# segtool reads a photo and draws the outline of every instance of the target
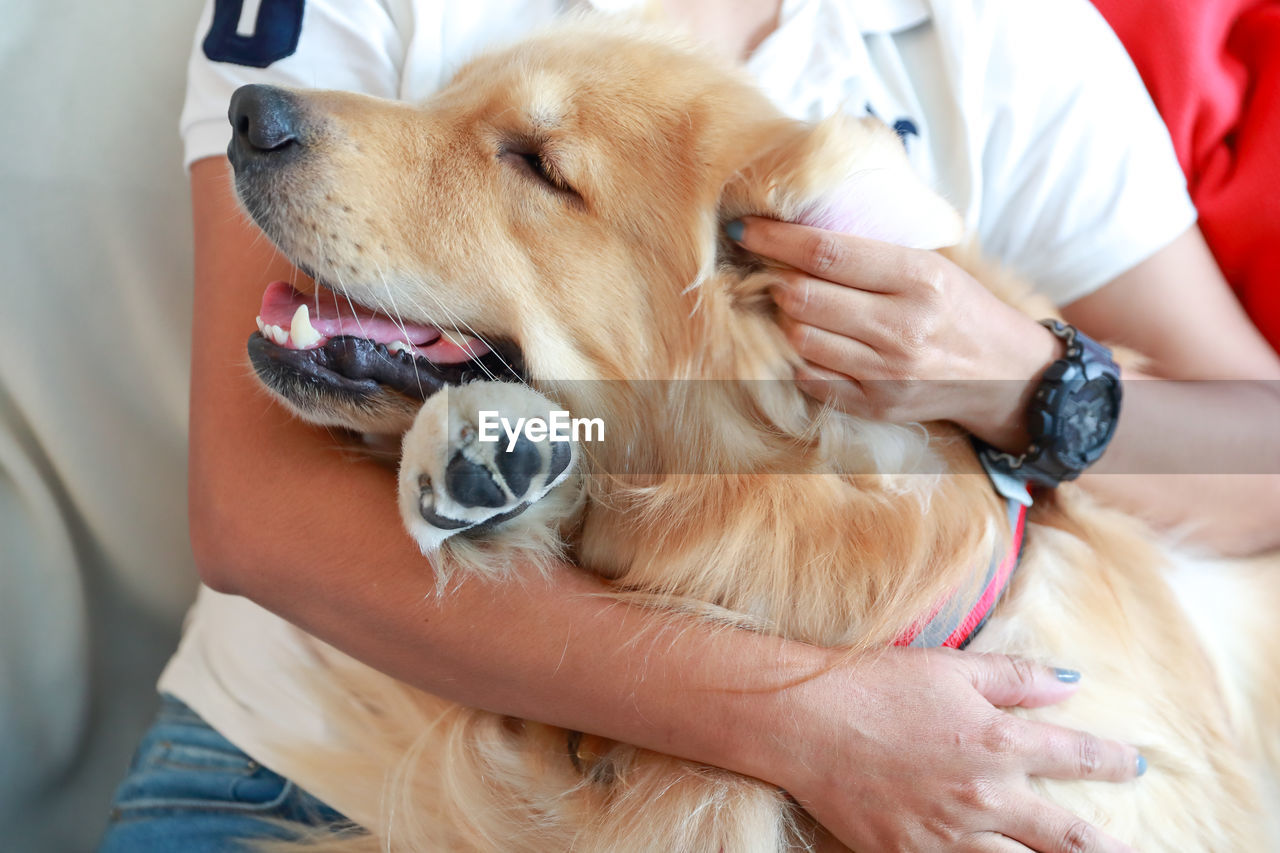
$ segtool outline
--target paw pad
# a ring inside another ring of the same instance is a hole
[[[526,434],[502,435],[498,441],[482,441],[477,425],[480,411],[497,412],[512,424],[522,418],[546,418],[560,407],[525,386],[496,382],[479,382],[441,391],[428,399],[403,443],[400,479],[401,509],[410,531],[425,553],[434,550],[450,537],[490,532],[524,513],[568,477],[576,457],[571,441],[532,441]]]

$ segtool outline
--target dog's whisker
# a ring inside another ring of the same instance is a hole
[[[350,308],[361,337],[367,337],[358,311],[348,292],[347,287],[343,282],[341,275],[335,267],[333,271],[335,288],[335,310],[340,312],[340,306],[337,300],[337,293],[340,292]],[[317,248],[317,260],[323,256],[323,245],[318,234],[316,238]]]
[[[392,321],[402,333],[407,343],[410,337],[402,316],[395,302],[392,290],[384,272],[375,261],[378,279],[386,292]],[[416,357],[412,361],[412,366],[414,373],[414,378],[420,394],[424,393]]]
[[[469,334],[488,346],[490,345],[475,330],[455,315],[441,299],[428,288],[424,288],[423,292],[436,304],[443,316],[448,321],[456,335],[463,336],[458,326],[459,321],[466,326]],[[473,361],[485,374],[487,379],[494,380],[498,379],[468,345],[467,350],[473,357]],[[491,351],[508,371],[522,384],[526,384],[523,379],[502,357],[497,351],[490,347]]]
[[[337,284],[349,306],[353,315],[361,337],[368,337],[365,332],[362,322],[355,304],[347,291],[346,285],[342,283],[340,275],[336,277],[338,278]]]
[[[485,344],[503,366],[519,383],[528,387],[528,385],[518,371],[503,358],[499,352],[495,349],[472,327],[464,321],[459,320],[466,328],[470,335]],[[477,362],[486,373],[491,380],[498,378],[490,372],[483,364],[477,360]],[[437,296],[436,301],[440,302]],[[468,351],[471,351],[468,344]]]

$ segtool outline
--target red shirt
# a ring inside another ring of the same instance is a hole
[[[1093,0],[1130,53],[1168,127],[1200,218],[1201,228],[1219,264],[1252,319],[1274,347],[1280,352],[1280,3],[1275,0]]]

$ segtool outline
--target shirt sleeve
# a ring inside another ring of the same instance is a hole
[[[385,97],[398,96],[407,40],[401,25],[406,15],[381,0],[208,0],[198,23],[189,64],[186,96],[180,122],[187,168],[197,159],[224,154],[231,137],[226,114],[231,95],[239,86],[253,83],[354,91]]]
[[[982,114],[987,124],[982,154],[983,200],[979,233],[986,251],[1010,265],[1058,304],[1066,304],[1092,292],[1161,249],[1197,220],[1166,128],[1120,42],[1090,4],[1081,0],[989,0],[978,5],[991,41],[981,90]]]

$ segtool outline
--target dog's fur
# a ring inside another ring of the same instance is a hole
[[[419,322],[466,328],[519,345],[532,386],[573,412],[605,418],[610,441],[580,453],[580,474],[563,485],[556,515],[587,499],[565,528],[572,556],[651,604],[705,602],[716,613],[805,642],[867,650],[886,644],[1006,544],[1003,510],[963,436],[947,425],[893,426],[824,410],[788,382],[798,359],[779,330],[767,291],[773,272],[723,237],[722,223],[748,213],[833,225],[929,248],[958,238],[958,217],[912,177],[892,132],[841,117],[813,127],[783,118],[738,72],[669,37],[598,22],[578,22],[473,62],[425,106],[409,106],[340,93],[296,93],[313,127],[302,159],[238,183],[257,221],[290,257],[359,302]],[[1148,776],[1130,785],[1032,781],[1045,796],[1143,850],[1262,850],[1258,763],[1277,756],[1280,698],[1260,688],[1280,682],[1279,567],[1181,564],[1180,571],[1209,586],[1237,639],[1203,637],[1170,586],[1171,558],[1140,525],[1066,485],[1034,506],[1021,565],[1007,594],[972,646],[1081,669],[1089,687],[1060,705],[1021,714],[1132,743],[1151,761]],[[352,663],[325,689],[338,744],[311,759],[317,772],[349,777],[354,817],[373,834],[339,844],[393,850],[775,851],[804,845],[809,831],[786,795],[765,783],[629,747],[588,739],[593,760],[577,767],[566,755],[565,732],[450,705]],[[373,403],[298,397],[288,402],[312,420],[383,431],[404,431],[420,404],[388,394]],[[547,520],[521,517],[466,552],[466,565],[499,574],[518,562],[512,553],[548,547]],[[1041,316],[1048,310],[972,258],[951,254],[1008,298]],[[432,446],[441,439],[423,425],[408,438]],[[551,183],[528,168],[529,154],[542,158]],[[611,380],[724,380],[699,385]]]

